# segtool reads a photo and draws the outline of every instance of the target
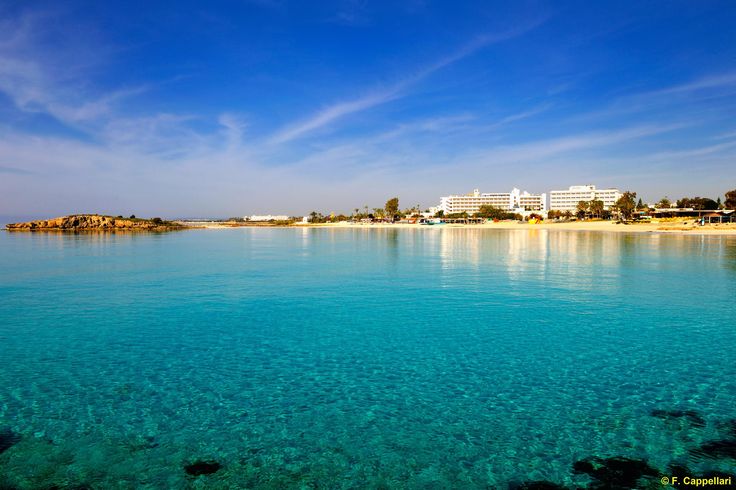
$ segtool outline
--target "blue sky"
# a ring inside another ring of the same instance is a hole
[[[0,6],[0,215],[94,212],[167,216],[227,216],[266,212],[300,214],[313,210],[347,212],[357,208],[379,206],[396,194],[403,206],[436,204],[441,195],[473,190],[504,191],[516,187],[538,193],[585,182],[634,190],[646,200],[695,194],[715,198],[736,186],[736,2],[603,2],[371,2],[367,1],[311,2],[257,0],[234,2],[3,2]]]

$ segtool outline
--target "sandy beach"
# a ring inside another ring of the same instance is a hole
[[[489,222],[481,224],[458,224],[424,225],[401,223],[353,223],[347,222],[331,223],[309,224],[296,223],[287,227],[347,228],[368,229],[458,229],[536,230],[581,231],[619,232],[632,233],[665,233],[703,235],[736,235],[736,223],[726,224],[708,224],[701,226],[690,221],[669,221],[629,224],[618,224],[612,221],[589,221],[555,222],[549,221],[536,224],[521,223],[516,221]],[[213,229],[221,229],[247,226],[251,227],[259,225],[222,222],[216,223],[209,222],[205,223],[187,223],[191,226]],[[262,227],[277,227],[265,223]]]

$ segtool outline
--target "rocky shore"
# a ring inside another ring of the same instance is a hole
[[[159,218],[147,219],[115,217],[89,214],[84,215],[74,215],[45,220],[39,220],[27,222],[7,224],[6,229],[10,231],[120,231],[128,230],[145,231],[167,231],[183,229],[188,227],[176,222],[166,221]]]

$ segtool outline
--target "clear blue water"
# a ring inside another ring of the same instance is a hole
[[[665,474],[669,463],[685,464],[694,472],[734,470],[733,458],[696,456],[693,450],[711,441],[724,439],[736,415],[736,237],[578,232],[429,229],[257,229],[197,230],[165,234],[88,234],[0,233],[0,430],[9,446],[0,453],[0,487],[35,488],[86,486],[97,488],[505,488],[512,482],[545,480],[569,486],[590,484],[590,476],[571,472],[574,462],[591,456],[640,458]],[[183,466],[199,460],[220,462],[220,471],[197,477],[186,474]],[[694,410],[704,423],[681,417],[652,417],[652,410]]]

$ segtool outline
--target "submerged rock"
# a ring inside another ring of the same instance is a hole
[[[676,477],[679,481],[683,481],[684,476],[693,476],[692,471],[686,466],[672,463],[668,467],[668,472],[669,476]]]
[[[220,470],[222,466],[219,462],[211,461],[198,461],[191,464],[186,465],[184,468],[187,474],[195,476],[206,475],[212,474]]]
[[[589,488],[637,488],[639,480],[643,478],[650,478],[658,476],[660,472],[648,465],[645,461],[632,459],[624,457],[617,457],[605,458],[592,457],[573,463],[573,473],[578,474],[586,474],[595,480]]]
[[[91,490],[91,487],[87,485],[81,484],[83,485],[70,485],[72,486],[66,485],[53,485],[49,487],[48,487],[44,490]]]
[[[719,424],[720,428],[723,430],[725,430],[729,437],[734,438],[736,438],[736,419],[734,419]]]
[[[736,480],[736,476],[734,474],[722,472],[720,471],[710,471],[703,474],[702,477],[703,478],[707,479],[712,478],[721,478],[726,479],[731,478],[732,481]]]
[[[0,431],[0,454],[16,444],[21,441],[21,436],[13,431],[9,428],[2,428]]]
[[[736,439],[726,439],[722,440],[718,440],[705,443],[699,447],[690,451],[694,456],[715,459],[724,459],[728,458],[732,459],[736,459]]]
[[[692,427],[704,427],[706,423],[705,419],[695,411],[691,410],[664,410],[656,409],[651,412],[651,416],[665,420],[682,419],[686,420]]]
[[[531,482],[515,483],[509,483],[509,490],[567,490],[567,487],[562,486],[548,481],[529,481]]]

